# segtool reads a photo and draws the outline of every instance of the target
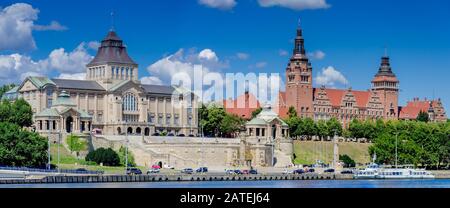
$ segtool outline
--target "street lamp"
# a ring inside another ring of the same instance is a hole
[[[48,135],[48,160],[47,169],[50,170],[51,166],[51,160],[50,145],[50,141],[49,132]]]
[[[125,143],[126,141],[126,145],[125,160],[125,167],[126,165],[125,170],[125,174],[127,174],[128,166],[128,131],[127,131],[126,135],[126,139]]]

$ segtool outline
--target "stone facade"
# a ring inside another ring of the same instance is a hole
[[[65,92],[73,105],[72,110],[85,112],[92,119],[92,128],[81,129],[82,121],[74,120],[73,128],[64,128],[64,121],[69,118],[66,114],[56,120],[60,120],[58,129],[66,133],[89,131],[95,129],[106,135],[135,134],[150,135],[164,132],[176,135],[197,135],[198,117],[197,119],[198,100],[194,94],[185,89],[175,86],[145,85],[138,80],[138,66],[128,55],[122,41],[114,31],[110,31],[101,44],[95,57],[86,67],[86,80],[51,79],[46,77],[27,77],[17,89],[17,97],[25,99],[32,107],[35,116],[42,112],[50,110],[60,95]],[[37,121],[35,117],[35,128],[41,131],[48,127],[42,127],[41,122],[53,121],[49,119],[43,120],[41,116]]]
[[[92,144],[94,149],[102,147],[106,148],[110,147],[117,150],[122,146],[128,145],[129,150],[132,151],[135,158],[135,162],[139,165],[148,167],[154,164],[163,165],[169,165],[179,169],[188,167],[193,168],[202,166],[206,166],[212,169],[220,170],[231,167],[243,167],[247,168],[254,167],[286,167],[292,165],[293,145],[292,141],[288,136],[288,126],[271,109],[265,108],[256,118],[246,124],[246,129],[240,133],[237,138],[214,138],[158,136],[112,136],[94,135],[92,139]]]

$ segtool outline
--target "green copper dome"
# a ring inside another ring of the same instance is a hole
[[[56,100],[53,104],[52,106],[76,106],[75,103],[74,104],[70,98],[70,96],[66,91],[62,91]]]

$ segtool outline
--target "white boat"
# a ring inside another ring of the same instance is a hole
[[[364,169],[356,171],[354,175],[354,179],[432,179],[436,177],[429,171],[422,169],[413,169],[409,167],[405,168],[385,168],[381,167],[374,162],[377,155],[374,155],[373,162]]]

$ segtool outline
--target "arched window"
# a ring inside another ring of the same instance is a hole
[[[138,111],[137,98],[133,94],[129,93],[130,94],[126,94],[123,98],[122,110],[127,111]]]

